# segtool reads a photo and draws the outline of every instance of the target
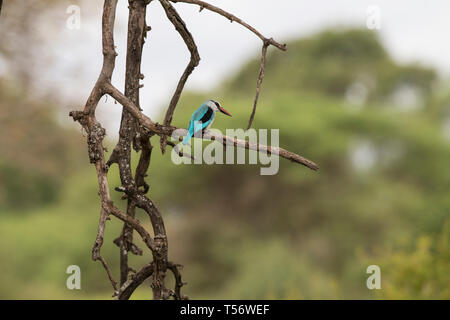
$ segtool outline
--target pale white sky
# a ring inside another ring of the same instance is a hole
[[[450,42],[448,38],[450,27],[450,0],[427,1],[423,0],[314,0],[210,0],[209,2],[226,10],[245,20],[266,35],[289,45],[289,41],[329,27],[347,26],[366,27],[368,6],[377,5],[381,13],[381,37],[394,58],[401,62],[418,62],[435,67],[444,76],[450,75]],[[246,29],[214,13],[203,10],[200,14],[197,6],[179,3],[174,5],[183,18],[197,43],[202,61],[188,80],[187,89],[209,89],[219,84],[251,57],[260,53],[261,41]],[[84,97],[76,103],[84,103],[96,79],[101,66],[101,12],[103,0],[93,4],[82,4],[81,9],[81,30],[68,30],[65,26],[51,48],[59,57],[42,78],[42,86],[58,88],[63,96],[74,99]],[[148,7],[147,23],[152,27],[144,48],[143,61],[144,87],[141,91],[141,105],[150,116],[157,116],[160,106],[166,106],[180,76],[189,60],[189,53],[181,39],[167,19],[159,3],[155,0]],[[119,0],[116,24],[116,42],[118,55],[113,81],[119,88],[123,88],[128,0]],[[116,127],[120,119],[120,108],[110,101],[102,108],[108,108],[106,120]],[[95,11],[95,16],[88,19],[83,19],[83,10]]]

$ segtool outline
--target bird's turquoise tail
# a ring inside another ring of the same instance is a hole
[[[191,138],[191,135],[188,131],[188,133],[184,139],[183,139],[182,143],[183,145],[187,145],[189,142]]]

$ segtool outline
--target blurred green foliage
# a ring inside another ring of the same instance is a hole
[[[360,83],[367,88],[367,97],[369,101],[381,103],[389,102],[396,90],[406,86],[417,90],[420,95],[427,99],[430,95],[433,83],[436,78],[436,72],[430,68],[414,65],[398,65],[389,55],[378,39],[377,34],[365,29],[340,29],[327,31],[290,43],[287,52],[281,52],[273,48],[267,60],[264,83],[264,92],[279,92],[280,89],[309,93],[317,91],[328,95],[341,96],[346,93],[352,83]],[[247,64],[228,85],[229,91],[247,96],[255,88],[255,78],[260,62],[258,58]]]
[[[315,161],[321,166],[318,173],[281,159],[279,174],[272,176],[259,176],[259,165],[175,165],[170,160],[170,154],[160,155],[157,136],[152,141],[155,146],[149,172],[150,194],[164,214],[169,237],[171,259],[184,265],[183,277],[190,284],[182,289],[192,298],[273,298],[294,299],[341,298],[418,298],[450,298],[448,273],[450,248],[449,228],[450,142],[444,134],[445,116],[450,111],[448,93],[435,92],[434,83],[438,80],[433,70],[415,65],[399,65],[393,61],[374,33],[358,30],[325,31],[290,44],[286,53],[272,52],[269,57],[259,105],[254,124],[255,128],[275,128],[280,129],[280,145]],[[60,162],[70,169],[66,174],[60,174],[64,168],[55,170],[57,196],[40,203],[33,200],[38,206],[24,211],[16,200],[1,216],[0,233],[2,262],[0,266],[0,298],[108,298],[109,284],[100,264],[90,261],[90,251],[95,236],[99,209],[95,172],[88,164],[86,153],[64,142],[60,147],[47,149],[54,152],[40,152],[40,161]],[[233,114],[232,118],[218,116],[213,126],[219,129],[245,127],[251,108],[258,67],[256,60],[247,65],[221,88],[213,92],[184,94],[174,117],[174,125],[185,127],[191,113],[206,99],[216,98]],[[108,222],[103,253],[117,276],[118,252],[112,241],[120,232],[120,222]],[[408,110],[398,108],[393,97],[405,85],[417,93],[419,107]],[[82,291],[65,290],[65,268],[71,264],[80,265],[82,272]],[[366,267],[372,264],[381,266],[382,290],[369,290],[366,286]],[[355,82],[364,86],[365,98],[357,101],[349,99],[348,91]],[[60,158],[68,147],[85,157],[73,165]],[[37,131],[28,139],[37,139],[53,126],[37,123]],[[149,286],[138,289],[133,298],[149,298]],[[111,187],[120,185],[114,166],[109,173]],[[9,175],[0,185],[16,185],[16,175]],[[148,255],[131,258],[136,267],[148,260]],[[6,157],[2,146],[0,163],[11,163]],[[84,143],[78,131],[69,135]],[[23,114],[9,111],[8,116],[22,118]],[[39,174],[41,167],[37,165],[28,171]],[[115,193],[115,201],[123,207],[119,194]],[[143,213],[138,211],[138,218],[147,221]],[[54,134],[67,142],[72,138]]]
[[[442,232],[436,235],[422,235],[416,239],[413,248],[409,246],[395,250],[389,249],[385,251],[377,252],[382,270],[386,270],[383,281],[384,286],[380,292],[380,297],[388,299],[449,299],[450,295],[450,277],[449,273],[450,267],[450,223],[447,221],[443,227]]]
[[[22,209],[39,206],[57,200],[60,190],[70,169],[78,168],[75,163],[81,158],[80,154],[82,144],[72,131],[63,129],[55,120],[56,111],[43,101],[37,101],[24,97],[22,92],[16,89],[12,83],[2,80],[0,84],[0,209]]]

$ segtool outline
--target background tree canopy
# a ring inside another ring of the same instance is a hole
[[[162,159],[157,148],[151,164],[150,194],[164,211],[170,240],[171,254],[185,265],[184,276],[189,283],[184,292],[192,298],[431,298],[449,299],[450,267],[450,209],[448,160],[450,156],[450,94],[433,69],[417,65],[400,65],[390,57],[375,33],[361,30],[325,31],[291,43],[286,53],[269,51],[263,88],[254,124],[256,128],[280,128],[280,144],[317,161],[321,169],[317,174],[281,160],[279,173],[274,176],[259,176],[259,167],[248,165],[177,166]],[[100,298],[110,290],[102,271],[90,259],[90,252],[98,218],[98,203],[95,178],[78,132],[65,129],[48,111],[52,106],[44,102],[31,102],[13,85],[0,82],[0,205],[2,209],[0,228],[0,255],[10,261],[0,265],[0,298]],[[218,89],[211,92],[192,92],[184,94],[174,118],[174,125],[185,127],[190,114],[204,100],[216,97],[234,118],[217,117],[214,126],[220,129],[245,127],[254,93],[258,62],[256,57]],[[65,290],[65,268],[71,264],[79,265],[83,273],[81,293]],[[382,273],[382,290],[368,291],[366,268],[372,264],[379,265]],[[114,247],[104,247],[104,254],[112,263],[119,264]],[[119,233],[120,223],[110,222],[108,235]],[[147,297],[150,293],[140,288],[133,297]],[[112,180],[111,186],[119,186],[121,182]]]

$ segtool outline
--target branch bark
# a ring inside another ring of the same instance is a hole
[[[147,3],[144,1],[129,1],[128,33],[126,61],[125,86],[124,94],[140,109],[139,102],[139,83],[141,76],[140,70],[144,40],[146,32],[146,24],[145,20]],[[119,141],[114,149],[108,164],[110,165],[115,162],[118,163],[121,183],[127,194],[130,194],[137,191],[136,184],[131,169],[131,155],[132,143],[136,149],[140,150],[140,143],[138,134],[139,128],[136,119],[125,109],[123,109],[121,123],[119,131]],[[124,223],[121,235],[119,250],[121,270],[120,284],[123,285],[128,279],[129,270],[128,261],[128,253],[133,245],[133,228],[126,223]],[[134,217],[136,205],[132,197],[127,197],[127,214]]]
[[[118,300],[128,300],[131,296],[134,291],[147,279],[152,275],[153,271],[153,264],[151,263],[142,268],[142,269],[135,274],[132,279],[130,279],[122,285],[118,294],[117,297]]]

